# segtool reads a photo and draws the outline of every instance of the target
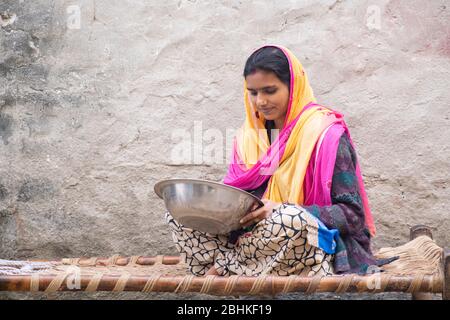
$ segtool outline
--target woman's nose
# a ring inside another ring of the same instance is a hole
[[[267,100],[263,95],[259,94],[258,93],[256,102],[257,106],[265,106],[267,104]]]

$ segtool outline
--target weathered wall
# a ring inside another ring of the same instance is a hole
[[[431,225],[439,245],[450,245],[450,196],[448,191],[450,178],[449,61],[450,53],[449,2],[444,0],[428,1],[377,1],[374,7],[372,1],[199,1],[37,0],[33,1],[1,0],[0,5],[1,21],[0,42],[0,257],[8,259],[41,258],[121,254],[177,254],[163,220],[164,205],[152,191],[157,180],[176,176],[221,180],[225,172],[225,162],[216,164],[173,165],[170,161],[171,150],[178,142],[172,138],[173,128],[185,128],[194,134],[194,121],[201,121],[202,130],[218,128],[225,134],[226,129],[237,128],[243,119],[242,86],[241,72],[246,58],[255,48],[265,43],[278,43],[289,47],[303,63],[319,101],[344,113],[356,144],[378,230],[374,247],[397,245],[407,241],[410,226],[421,223]],[[81,14],[78,27],[77,8]]]

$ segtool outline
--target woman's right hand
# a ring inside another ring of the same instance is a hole
[[[268,218],[272,213],[274,208],[275,208],[281,204],[267,199],[262,199],[264,206],[261,207],[257,209],[257,204],[254,205],[251,212],[250,212],[241,219],[240,222],[242,225],[242,227],[246,227],[259,222],[264,219]]]

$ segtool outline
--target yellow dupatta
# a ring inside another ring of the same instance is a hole
[[[329,126],[338,121],[337,117],[329,110],[321,106],[312,106],[302,113],[303,108],[308,104],[316,101],[306,73],[301,63],[288,49],[281,46],[276,46],[285,53],[290,63],[291,79],[289,103],[283,130],[291,130],[289,137],[285,145],[280,146],[284,151],[277,167],[269,180],[264,197],[276,202],[287,202],[301,205],[304,201],[303,185],[306,172],[311,156],[315,146],[322,134]],[[246,83],[244,79],[244,100],[246,112],[246,118],[242,128],[238,132],[236,136],[236,151],[240,159],[244,164],[247,170],[251,169],[257,162],[266,156],[269,146],[269,142],[265,127],[265,120],[263,115],[255,116],[256,107],[252,104],[246,89]]]

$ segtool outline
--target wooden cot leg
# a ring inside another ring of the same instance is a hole
[[[450,248],[444,248],[442,256],[443,265],[444,277],[443,282],[444,280],[443,287],[443,292],[442,296],[443,300],[450,300]]]
[[[433,239],[432,233],[431,229],[427,226],[423,225],[416,225],[410,228],[410,240],[414,240],[416,238],[420,236],[425,235],[432,239]],[[417,293],[412,293],[412,300],[433,300],[433,297],[431,293],[425,292],[415,292]]]

